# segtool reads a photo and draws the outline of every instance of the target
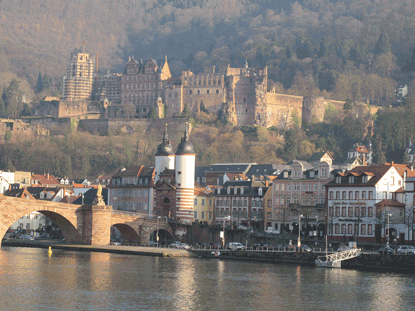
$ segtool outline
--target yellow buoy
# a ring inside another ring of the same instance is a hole
[[[50,245],[49,247],[48,254],[51,255],[52,253],[52,249]]]

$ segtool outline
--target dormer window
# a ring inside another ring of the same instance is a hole
[[[44,193],[40,193],[40,199],[43,199],[44,197]]]
[[[261,197],[262,193],[262,188],[259,188],[258,191],[258,193]]]
[[[341,182],[341,176],[337,176],[336,179],[336,183],[340,184]]]
[[[349,183],[354,183],[354,176],[349,176]]]
[[[227,187],[227,194],[231,194],[230,193],[231,188],[229,187]]]
[[[314,175],[314,171],[310,171],[310,178],[314,178],[315,174]]]
[[[369,176],[364,175],[362,179],[363,184],[364,183],[367,183],[368,179],[366,178]]]
[[[299,176],[299,172],[296,168],[296,170],[294,170],[294,176],[297,177]]]
[[[241,187],[241,194],[244,194],[244,189],[245,188]]]

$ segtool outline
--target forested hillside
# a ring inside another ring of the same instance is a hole
[[[51,75],[54,86],[59,88],[70,52],[80,47],[85,38],[87,51],[94,55],[99,52],[99,68],[104,71],[108,69],[120,71],[128,56],[134,55],[136,59],[152,57],[160,59],[165,53],[169,59],[173,73],[178,76],[182,70],[189,69],[197,72],[214,65],[220,68],[229,65],[242,66],[247,59],[251,65],[260,66],[268,65],[270,76],[276,83],[277,91],[302,95],[319,94],[338,99],[367,100],[374,104],[386,104],[393,101],[394,89],[398,82],[409,84],[415,66],[412,54],[415,43],[415,1],[411,0],[345,0],[341,1],[319,0],[290,1],[250,0],[77,0],[70,1],[56,0],[2,0],[0,6],[0,26],[1,32],[0,53],[0,71],[3,84],[7,84],[13,76],[18,76],[28,98],[34,94],[29,89],[35,90],[38,73]]]
[[[299,127],[283,133],[271,128],[234,127],[223,123],[215,116],[202,114],[195,119],[191,138],[197,153],[197,165],[206,165],[216,162],[245,162],[274,163],[288,161],[296,158],[305,160],[315,151],[332,151],[336,159],[344,159],[347,151],[354,143],[373,143],[375,162],[407,160],[404,149],[409,139],[415,140],[414,105],[415,84],[413,80],[415,71],[415,0],[309,0],[297,1],[271,0],[61,0],[1,0],[0,5],[0,81],[3,91],[0,101],[0,117],[17,117],[31,114],[30,105],[46,95],[59,95],[63,76],[66,72],[66,64],[71,52],[82,47],[84,41],[88,53],[99,56],[99,71],[104,72],[108,69],[121,72],[128,57],[162,59],[167,55],[173,75],[179,76],[182,70],[202,71],[213,66],[220,70],[228,66],[243,66],[247,60],[252,67],[269,66],[270,86],[278,92],[299,95],[322,95],[330,99],[348,100],[344,110],[340,112],[327,107],[324,123]],[[143,133],[137,132],[131,135],[111,135],[98,138],[86,133],[75,132],[43,138],[31,143],[8,143],[1,146],[1,160],[7,169],[19,169],[40,172],[49,172],[59,176],[80,177],[102,173],[112,173],[120,167],[135,164],[152,164],[154,150],[161,137],[160,128]],[[383,107],[375,116],[357,112],[354,102]],[[408,84],[410,97],[403,103],[396,103],[395,90],[399,84]],[[172,141],[177,145],[179,136]]]

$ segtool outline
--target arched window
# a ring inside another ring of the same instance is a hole
[[[169,204],[170,202],[170,200],[168,198],[164,198],[163,203],[165,204]]]
[[[216,93],[217,94],[219,94],[219,90],[217,88]]]

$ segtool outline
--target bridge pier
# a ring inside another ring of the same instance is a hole
[[[78,230],[81,235],[82,239],[82,243],[88,245],[109,245],[110,243],[111,214],[112,210],[112,206],[100,205],[85,205],[76,211],[78,222]]]

